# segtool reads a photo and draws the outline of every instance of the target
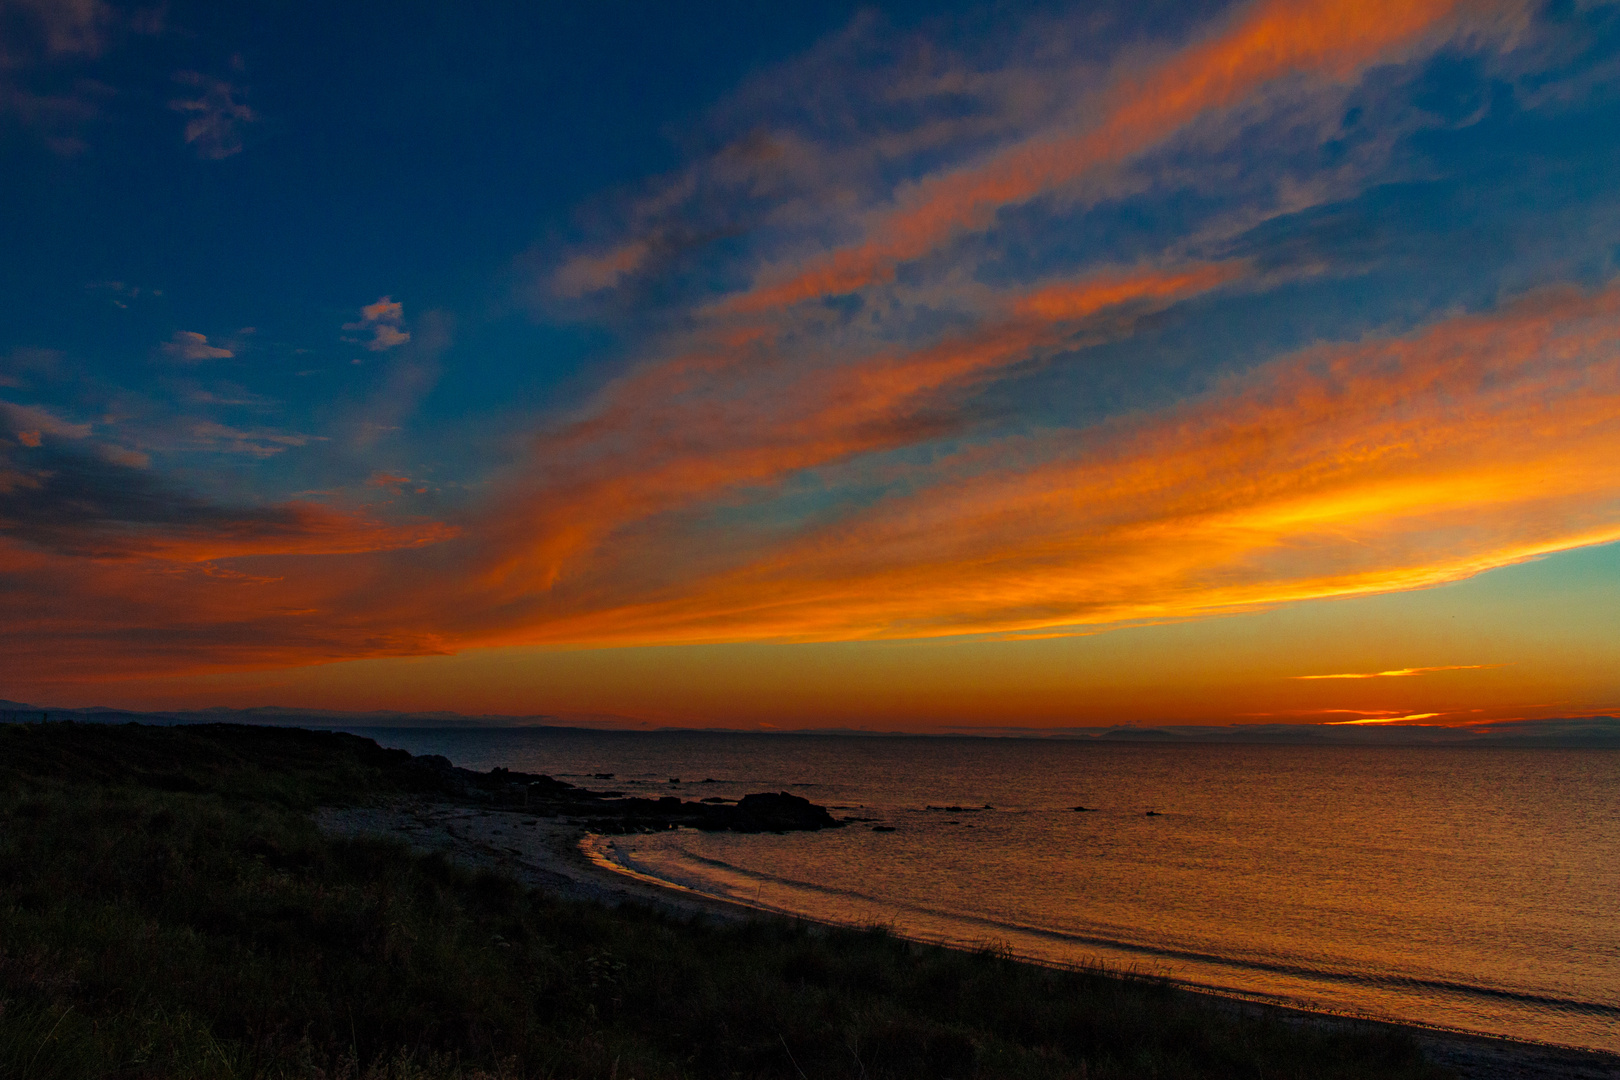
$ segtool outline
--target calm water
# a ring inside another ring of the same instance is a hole
[[[750,791],[787,790],[895,828],[881,834],[865,824],[818,834],[748,836],[688,831],[614,839],[608,856],[635,870],[716,895],[831,921],[885,924],[916,937],[1007,946],[1019,954],[1059,962],[1103,961],[1262,1000],[1620,1051],[1620,752],[1608,750],[1170,746],[1010,740],[503,731],[366,731],[415,753],[441,753],[470,768],[505,766],[637,793],[737,797]],[[612,785],[580,778],[615,772]],[[927,807],[985,807],[969,814]]]

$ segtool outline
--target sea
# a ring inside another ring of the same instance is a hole
[[[828,807],[848,826],[814,833],[745,835],[680,831],[592,840],[596,855],[618,869],[780,913],[855,926],[881,925],[908,937],[1004,951],[1041,962],[1140,972],[1247,1000],[1620,1053],[1620,749],[1159,744],[1074,740],[522,729],[354,729],[383,743],[481,770],[501,766],[636,795],[734,799],[757,791],[787,791]]]

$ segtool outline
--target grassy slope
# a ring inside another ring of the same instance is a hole
[[[1155,982],[1034,968],[997,955],[917,946],[880,933],[827,931],[783,922],[734,926],[690,925],[655,913],[560,903],[499,877],[472,874],[390,842],[329,840],[314,829],[308,811],[318,803],[397,796],[411,783],[400,755],[348,736],[269,729],[0,725],[0,1077],[203,1077],[886,1077],[1439,1077],[1405,1037],[1376,1031],[1310,1031],[1238,1016]]]

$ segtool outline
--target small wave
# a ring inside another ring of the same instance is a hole
[[[1454,980],[1388,972],[1353,971],[1284,960],[1234,956],[1142,940],[1083,933],[990,918],[985,916],[881,898],[856,890],[820,884],[746,868],[680,847],[675,850],[685,860],[754,881],[780,885],[820,895],[859,901],[881,907],[984,929],[993,935],[1012,933],[1074,945],[1081,945],[1162,960],[1176,960],[1216,967],[1371,988],[1421,990],[1530,1005],[1590,1016],[1620,1018],[1620,1005]],[[1187,980],[1171,980],[1215,990],[1237,989]],[[637,871],[638,876],[664,883],[663,878]],[[666,882],[679,888],[703,892],[702,886],[681,886]],[[956,943],[971,943],[966,937]]]

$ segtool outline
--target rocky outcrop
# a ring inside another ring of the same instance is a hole
[[[814,804],[803,798],[784,792],[747,794],[733,807],[708,807],[712,810],[730,810],[722,827],[736,832],[793,831],[842,827],[843,823],[833,818],[825,807]]]
[[[660,831],[683,826],[709,831],[731,831],[747,833],[801,831],[843,827],[825,808],[786,792],[748,794],[733,805],[718,800],[685,801],[674,795],[657,798],[624,797],[618,792],[596,792],[541,774],[529,774],[496,767],[485,774],[457,767],[440,755],[413,757],[404,766],[412,787],[463,801],[525,811],[541,816],[578,818],[596,833],[615,834]]]

